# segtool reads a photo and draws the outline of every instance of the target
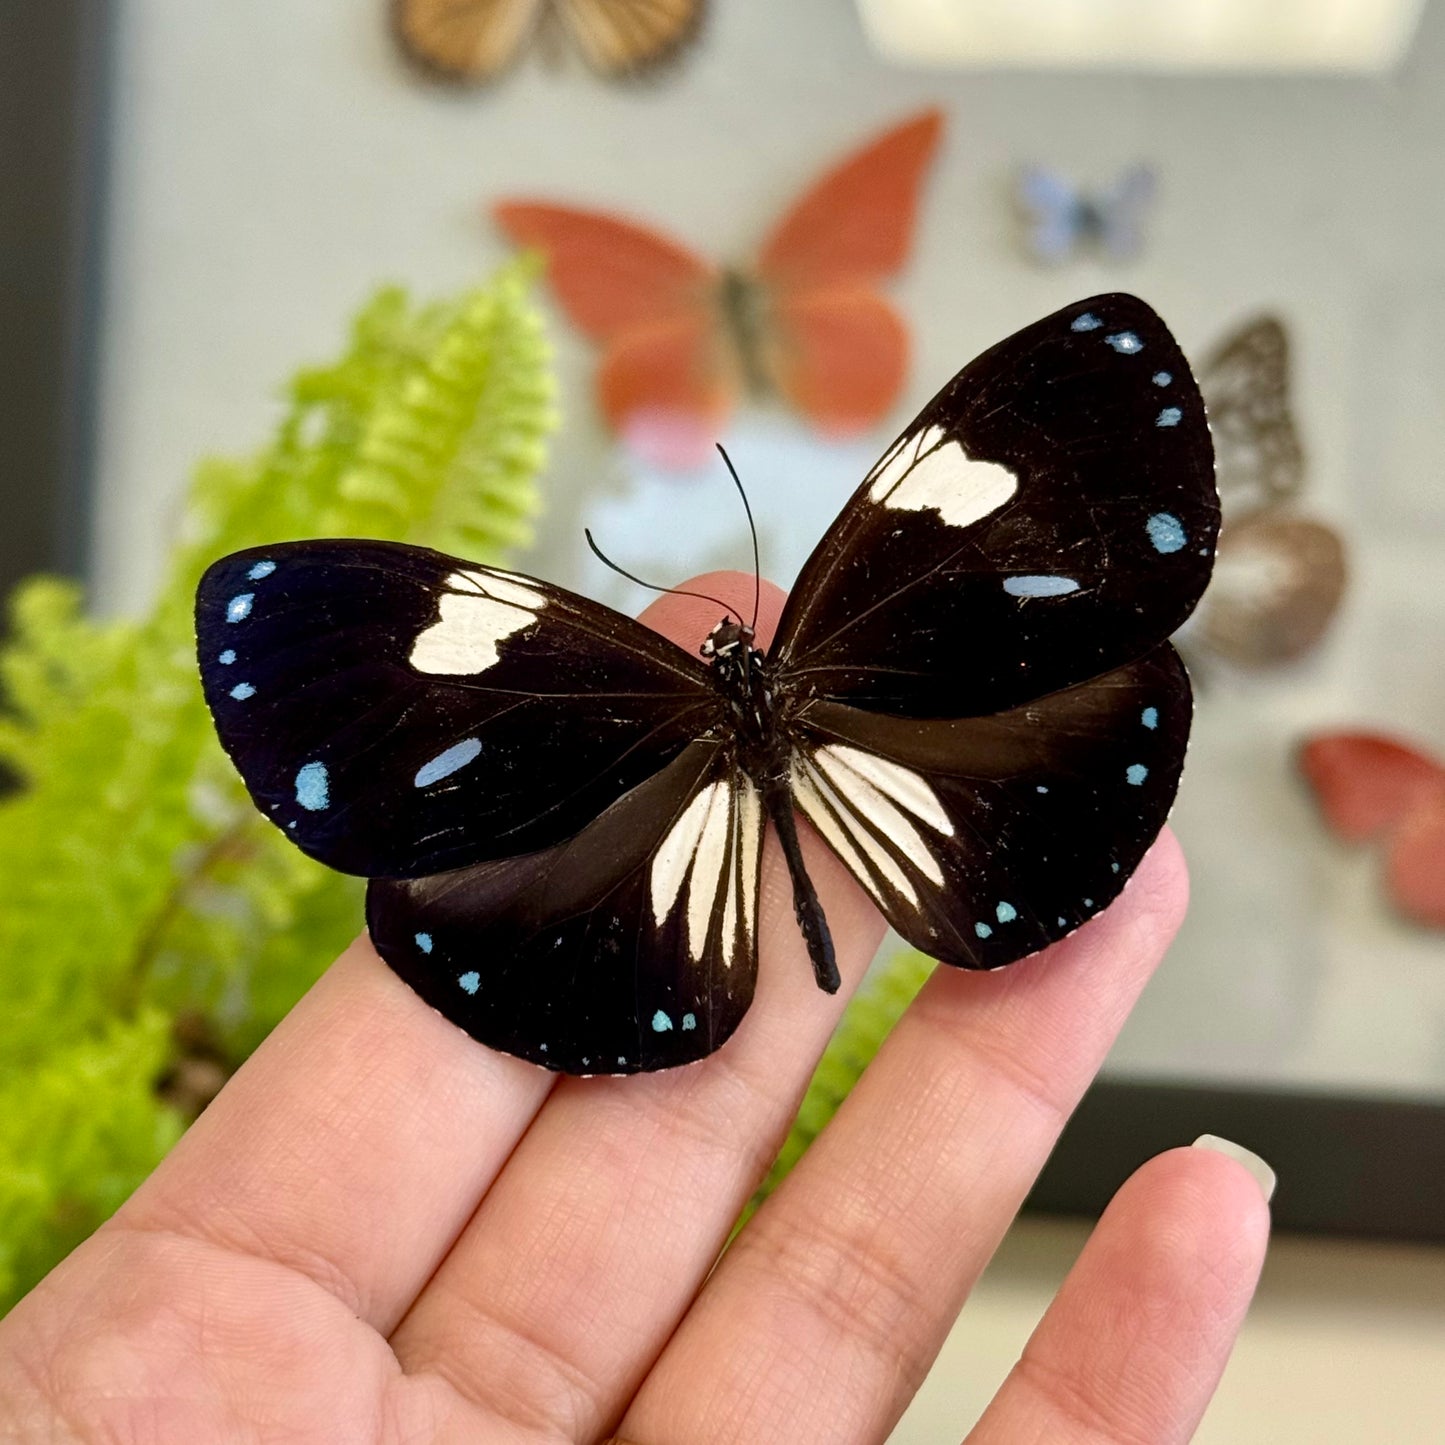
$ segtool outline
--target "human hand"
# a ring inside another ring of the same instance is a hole
[[[882,1441],[898,1418],[1182,917],[1187,883],[1177,846],[1166,833],[1111,909],[1044,953],[991,975],[939,968],[830,1127],[713,1269],[731,1227],[775,1153],[846,998],[857,985],[884,931],[873,906],[821,844],[804,843],[835,937],[844,986],[835,999],[815,988],[774,839],[765,854],[757,999],[735,1038],[708,1060],[673,1072],[619,1079],[562,1079],[478,1045],[421,1002],[360,939],[294,1009],[121,1211],[0,1322],[0,1439],[19,1440],[590,1443],[614,1433],[640,1445]],[[1213,1392],[1253,1289],[1267,1240],[1268,1208],[1251,1176],[1223,1154],[1182,1148],[1149,1162],[1120,1190],[1027,1349],[969,1439],[976,1444],[1187,1441]],[[655,602],[646,620],[691,647],[716,619],[713,607],[673,595]],[[752,580],[725,574],[696,585],[750,603]],[[768,636],[781,595],[769,592],[759,632]]]

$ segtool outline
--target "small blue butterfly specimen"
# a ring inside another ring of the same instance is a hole
[[[1025,167],[1016,180],[1015,197],[1025,225],[1025,244],[1032,258],[1043,265],[1058,266],[1082,253],[1094,251],[1117,263],[1134,259],[1142,249],[1144,220],[1156,190],[1156,175],[1149,166],[1138,165],[1128,169],[1112,184],[1099,192],[1088,192],[1056,171],[1040,167]]]
[[[378,953],[420,996],[481,1042],[558,1071],[625,1074],[687,1064],[720,1048],[750,1007],[757,970],[762,847],[771,829],[792,882],[794,909],[819,987],[840,986],[829,925],[799,844],[799,813],[906,940],[949,965],[984,970],[1008,964],[1066,935],[1117,897],[1165,821],[1181,773],[1192,713],[1188,677],[1169,640],[1208,583],[1219,523],[1209,425],[1186,360],[1160,318],[1138,298],[1114,293],[1072,305],[992,347],[951,380],[876,462],[804,565],[766,652],[740,614],[723,615],[694,656],[626,615],[548,583],[409,545],[351,539],[277,543],[220,558],[201,579],[196,611],[201,681],[221,739],[259,808],[308,855],[369,880],[366,921]]]

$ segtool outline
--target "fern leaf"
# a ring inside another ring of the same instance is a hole
[[[12,639],[0,653],[0,759],[23,784],[0,802],[0,1196],[0,1296],[28,1282],[106,1214],[156,1162],[182,1122],[153,1091],[171,1050],[169,1020],[201,1012],[237,1052],[255,1043],[360,926],[359,886],[301,856],[256,814],[216,741],[196,677],[191,604],[197,580],[214,556],[267,541],[335,534],[407,540],[495,562],[529,536],[547,438],[555,422],[547,345],[527,294],[533,268],[522,261],[457,300],[415,307],[397,288],[380,291],[356,317],[346,351],[331,365],[298,374],[272,445],[250,459],[204,462],[197,470],[161,595],[143,621],[99,625],[83,616],[75,588],[49,578],[27,582],[11,601]],[[59,1136],[50,1149],[37,1142],[46,1129]]]

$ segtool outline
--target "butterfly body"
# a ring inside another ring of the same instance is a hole
[[[795,912],[820,986],[839,986],[828,927],[804,858],[798,813],[909,942],[956,967],[998,968],[1072,931],[1118,895],[1164,821],[1182,768],[1192,706],[1186,673],[1167,640],[1207,583],[1219,521],[1204,408],[1174,339],[1142,301],[1110,295],[1067,307],[984,353],[941,391],[874,466],[806,563],[765,650],[739,615],[720,618],[695,655],[618,613],[540,580],[397,544],[333,539],[252,549],[213,563],[197,594],[202,680],[220,735],[259,807],[307,853],[369,879],[366,920],[380,956],[426,1000],[481,1041],[557,1070],[627,1073],[688,1063],[718,1049],[744,1017],[756,977],[762,836],[772,826],[791,876]],[[1149,371],[1162,365],[1173,379],[1163,398]]]
[[[749,263],[723,267],[667,234],[624,217],[539,200],[511,198],[494,206],[495,219],[509,237],[546,255],[552,288],[571,321],[601,349],[596,387],[600,408],[610,427],[643,459],[671,471],[697,467],[707,456],[740,395],[779,397],[828,437],[853,434],[879,422],[899,393],[906,373],[908,341],[904,320],[876,288],[907,260],[922,179],[941,135],[942,115],[929,110],[887,131],[831,169],[773,227]]]
[[[1096,253],[1118,263],[1134,259],[1142,249],[1144,218],[1157,186],[1152,168],[1140,165],[1129,168],[1110,186],[1096,193],[1083,189],[1058,172],[1038,166],[1024,168],[1016,180],[1015,199],[1025,223],[1025,243],[1034,260],[1044,265],[1057,266],[1083,253]]]

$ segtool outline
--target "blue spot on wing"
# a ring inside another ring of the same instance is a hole
[[[1148,518],[1146,526],[1151,542],[1157,551],[1164,555],[1180,551],[1185,546],[1187,539],[1183,526],[1179,519],[1170,513],[1161,512],[1152,515]]]
[[[1039,575],[1011,576],[1004,579],[1002,585],[1007,594],[1022,598],[1034,598],[1062,596],[1077,590],[1079,585],[1074,579],[1061,576]]]
[[[1010,903],[1006,901],[1000,901],[997,906],[995,912],[997,920],[1000,924],[1014,921],[1017,917],[1016,908]]]
[[[1153,374],[1152,381],[1157,386],[1164,387],[1170,385],[1173,379],[1171,373],[1162,370]]]
[[[433,947],[433,941],[431,935],[425,932],[419,932],[414,935],[414,940],[417,946],[422,953],[427,955],[431,954]]]
[[[273,573],[276,569],[276,564],[270,560],[263,560],[255,563],[247,572],[248,579],[255,581],[261,580]]]
[[[229,695],[235,700],[244,701],[255,695],[256,688],[248,682],[242,682],[232,688]]]
[[[308,811],[321,811],[329,806],[329,777],[325,764],[317,760],[305,764],[298,771],[295,782],[295,793],[297,802]]]
[[[1129,766],[1126,771],[1126,777],[1129,784],[1136,786],[1142,785],[1148,776],[1148,769],[1144,764],[1134,763]]]
[[[1141,721],[1143,726],[1147,729],[1153,730],[1157,728],[1158,722],[1158,711],[1156,707],[1150,706],[1145,708],[1141,714]]]
[[[1177,407],[1168,407],[1161,410],[1156,419],[1156,427],[1165,428],[1177,426],[1182,418],[1182,410]]]
[[[975,922],[975,933],[981,939],[985,939],[991,936],[993,930],[987,923],[981,922]]]
[[[1102,322],[1091,313],[1085,312],[1071,322],[1071,329],[1076,332],[1084,332],[1096,330],[1102,326]]]
[[[231,623],[242,621],[250,615],[254,598],[254,593],[244,593],[234,596],[227,605],[226,620]]]
[[[482,752],[482,744],[478,738],[469,738],[450,747],[429,761],[418,770],[414,778],[414,786],[420,788],[428,786],[454,773],[475,759]]]
[[[475,970],[462,973],[458,978],[458,984],[468,995],[474,995],[478,990],[480,982],[480,974]]]
[[[696,1025],[696,1019],[694,1013],[688,1012],[683,1015],[682,1022],[682,1030],[687,1031],[695,1030]]]
[[[651,1020],[651,1025],[654,1031],[659,1033],[672,1030],[673,1026],[672,1021],[666,1011],[658,1009]]]
[[[218,655],[218,662],[223,665],[231,665],[236,661],[237,655],[234,649],[227,648]]]
[[[1143,349],[1143,344],[1135,333],[1128,331],[1123,331],[1109,336],[1105,338],[1106,343],[1120,354],[1135,354]]]

